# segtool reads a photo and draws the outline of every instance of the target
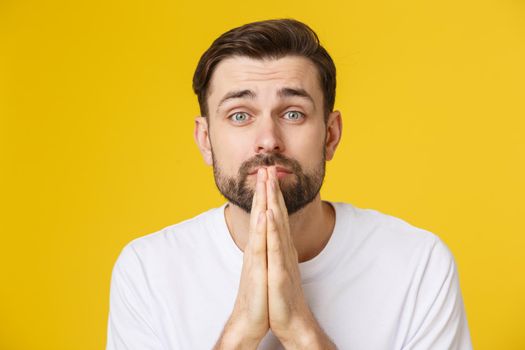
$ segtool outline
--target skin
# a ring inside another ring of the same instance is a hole
[[[311,259],[321,252],[331,236],[335,222],[335,214],[330,204],[322,201],[319,194],[301,210],[289,216],[282,196],[281,187],[294,185],[294,175],[278,172],[274,166],[260,167],[248,180],[255,193],[250,214],[229,202],[225,210],[226,221],[232,238],[244,254],[240,285],[234,310],[215,348],[255,348],[270,328],[287,349],[300,348],[335,348],[315,319],[304,296],[298,264]],[[338,111],[331,112],[325,125],[323,110],[323,96],[316,67],[305,57],[287,56],[279,59],[259,60],[243,57],[231,57],[218,64],[210,82],[208,100],[209,118],[197,117],[194,136],[206,163],[213,166],[213,159],[224,175],[235,176],[242,163],[258,154],[267,153],[279,153],[298,162],[306,172],[319,167],[324,149],[327,161],[332,159],[340,139],[342,127],[341,116]],[[311,97],[284,96],[277,93],[283,88],[302,89]],[[250,90],[253,94],[224,100],[230,91]]]

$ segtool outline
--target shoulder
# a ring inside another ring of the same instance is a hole
[[[425,229],[416,226],[400,218],[372,209],[363,209],[347,203],[335,203],[338,215],[342,214],[340,219],[344,222],[343,228],[348,235],[354,249],[353,253],[361,256],[365,256],[397,267],[424,264],[430,260],[436,260],[448,268],[454,263],[452,253],[438,235]]]
[[[157,231],[136,238],[128,242],[122,249],[117,260],[116,265],[136,265],[145,261],[152,261],[164,259],[169,256],[171,258],[176,258],[176,255],[191,251],[193,247],[201,246],[204,242],[209,242],[209,236],[213,230],[214,222],[219,216],[221,208],[213,208],[194,217],[172,225],[167,226]]]
[[[333,203],[336,207],[338,218],[336,219],[345,222],[345,227],[362,238],[364,239],[377,238],[384,241],[388,241],[408,243],[414,243],[433,244],[440,239],[436,234],[425,229],[416,226],[398,217],[384,213],[378,210],[358,207],[348,203]]]

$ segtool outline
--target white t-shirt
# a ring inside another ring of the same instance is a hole
[[[437,236],[394,217],[369,209],[361,209],[346,203],[332,203],[336,213],[336,223],[329,241],[322,251],[313,259],[299,264],[303,289],[311,310],[324,331],[340,350],[384,350],[472,349],[455,263],[450,251]],[[235,244],[228,230],[224,215],[225,204],[188,220],[132,241],[123,249],[114,266],[111,283],[107,350],[141,349],[186,349],[191,350],[212,349],[233,309],[238,289],[244,254]],[[257,349],[284,349],[270,330]]]

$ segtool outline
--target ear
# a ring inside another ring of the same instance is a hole
[[[327,132],[325,145],[326,155],[326,160],[331,160],[334,156],[337,147],[340,141],[342,134],[342,122],[341,113],[338,111],[332,111],[328,117],[327,124],[326,129],[327,127]]]
[[[208,121],[205,117],[199,116],[195,119],[194,139],[202,155],[204,160],[207,165],[212,165],[213,161],[211,149],[211,144],[209,136]]]

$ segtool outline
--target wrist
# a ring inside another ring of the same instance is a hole
[[[307,321],[297,322],[294,326],[290,327],[291,332],[279,338],[285,349],[289,350],[296,349],[318,349],[322,350],[331,349],[336,349],[335,346],[322,329],[315,319]]]
[[[257,349],[260,342],[264,336],[259,336],[251,334],[244,326],[246,323],[241,322],[230,319],[226,325],[222,333],[221,337],[214,350],[225,349],[230,350],[237,349]]]
[[[256,339],[246,337],[239,333],[233,332],[229,332],[224,334],[220,343],[216,346],[215,350],[238,350],[236,349],[242,350],[246,349],[249,350],[253,349],[253,350],[257,349],[260,340],[254,340]]]

